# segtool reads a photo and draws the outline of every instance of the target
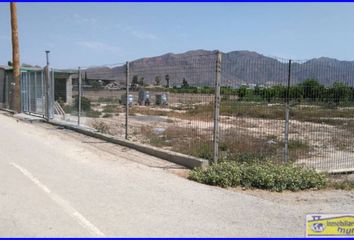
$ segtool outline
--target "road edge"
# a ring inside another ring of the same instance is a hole
[[[195,157],[167,150],[139,143],[134,142],[116,137],[111,135],[101,133],[93,129],[68,123],[63,123],[62,121],[52,120],[48,121],[38,116],[20,114],[16,114],[13,112],[5,111],[1,108],[0,111],[4,112],[6,116],[12,117],[18,120],[25,122],[31,123],[36,122],[40,122],[49,124],[71,130],[84,135],[99,139],[104,141],[123,146],[130,148],[149,155],[160,158],[164,160],[178,164],[183,166],[189,169],[200,167],[204,168],[209,165],[209,161],[205,159]]]

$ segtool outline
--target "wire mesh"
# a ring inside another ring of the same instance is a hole
[[[271,161],[281,163],[286,162],[305,165],[322,171],[342,171],[354,168],[353,154],[354,116],[354,94],[353,83],[354,65],[349,62],[338,62],[325,59],[305,61],[292,61],[285,59],[264,56],[248,52],[234,52],[221,55],[220,101],[217,105],[215,86],[217,78],[217,52],[201,52],[198,54],[169,54],[158,57],[137,60],[129,63],[80,68],[81,76],[78,68],[67,70],[54,70],[54,93],[56,103],[63,112],[57,111],[55,116],[71,123],[95,129],[100,132],[123,138],[127,136],[129,140],[210,160],[214,158],[213,139],[218,143],[217,155],[220,160],[239,161]],[[219,116],[215,117],[216,110],[219,109]],[[219,134],[216,138],[213,131]],[[216,132],[214,126],[219,126]]]
[[[81,86],[82,90],[81,105],[81,124],[95,129],[100,132],[120,137],[124,137],[125,133],[125,111],[124,98],[126,94],[126,68],[125,64],[115,64],[112,68],[105,67],[101,67],[97,75],[97,71],[93,71],[92,68],[88,69],[83,69],[81,73]]]
[[[8,109],[8,104],[9,106],[8,99],[8,88],[9,84],[8,83],[8,79],[6,73],[4,69],[0,69],[0,108],[7,109]]]
[[[230,160],[242,162],[256,160],[261,161],[270,160],[283,163],[284,155],[285,134],[284,129],[285,123],[284,119],[285,115],[285,87],[287,83],[288,74],[288,66],[286,60],[261,57],[261,58],[242,54],[242,52],[237,52],[230,54],[224,54],[222,60],[221,102],[220,121],[220,158]]]
[[[134,61],[130,66],[131,71],[130,86],[130,95],[132,102],[129,112],[129,140],[141,142],[165,149],[175,151],[202,158],[211,159],[213,155],[213,149],[212,145],[213,135],[213,114],[216,55],[215,53],[201,54],[197,56],[183,56],[171,54],[160,57],[154,58],[149,61],[142,60]]]
[[[53,79],[52,83],[53,107],[53,116],[55,120],[60,121],[64,121],[74,125],[78,123],[78,107],[79,103],[78,94],[78,69],[52,69],[51,75]]]
[[[30,114],[34,114],[44,116],[45,94],[44,90],[43,81],[43,70],[36,70],[34,71],[27,71],[21,73],[21,107],[22,111]]]
[[[291,75],[291,82],[290,95],[291,103],[290,138],[293,139],[293,145],[289,152],[293,152],[297,149],[301,149],[301,157],[297,162],[305,164],[319,170],[326,171],[342,171],[354,169],[354,96],[353,81],[354,65],[349,62],[341,62],[334,60],[322,58],[321,59],[306,61],[293,61]]]

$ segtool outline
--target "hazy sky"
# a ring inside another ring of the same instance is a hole
[[[324,56],[347,60],[354,60],[354,3],[18,3],[18,12],[21,58],[22,63],[45,65],[45,49],[51,50],[51,64],[56,67],[75,67],[118,63],[143,57],[160,55],[168,52],[179,53],[194,49],[223,50],[221,51],[247,50],[256,51],[265,55],[299,59],[305,59]],[[0,3],[0,64],[6,64],[11,58],[11,49],[9,3]]]

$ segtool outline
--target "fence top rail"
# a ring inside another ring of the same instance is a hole
[[[44,70],[40,67],[25,67],[21,66],[20,68],[21,72],[32,72],[41,71]],[[0,65],[0,69],[2,69],[6,71],[13,71],[13,67],[11,66]]]

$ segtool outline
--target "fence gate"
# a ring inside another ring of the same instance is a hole
[[[44,71],[31,71],[29,72],[25,72],[21,73],[21,108],[22,112],[44,116],[45,114],[45,99],[44,76]]]

